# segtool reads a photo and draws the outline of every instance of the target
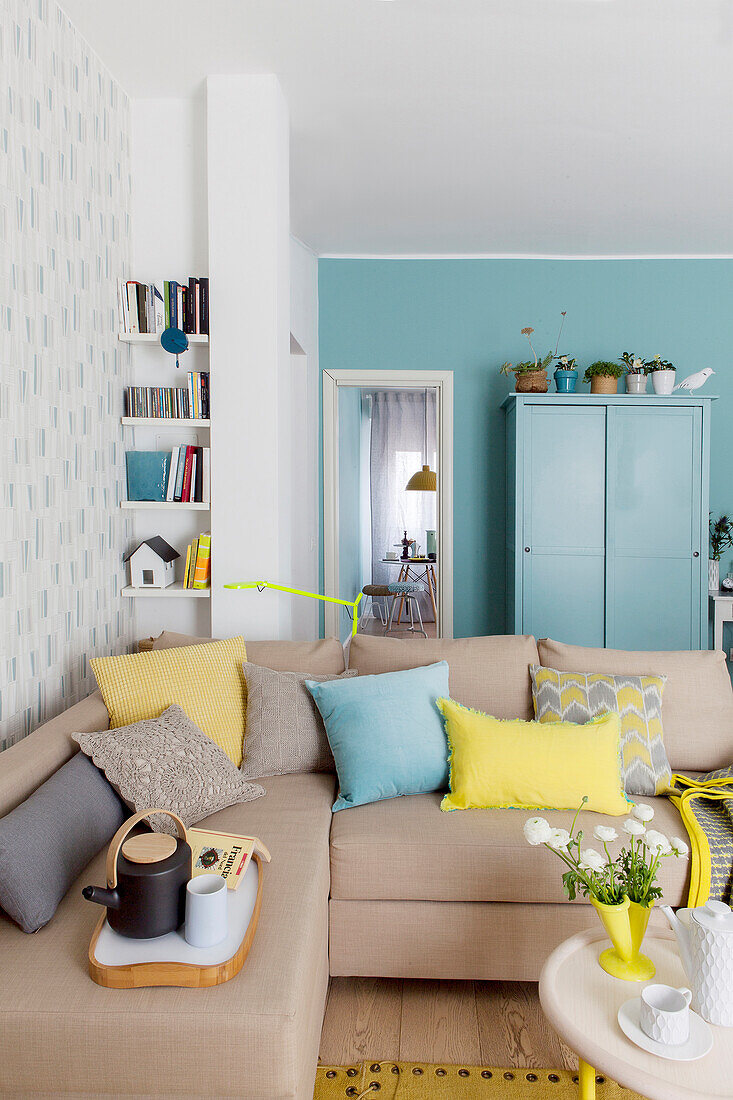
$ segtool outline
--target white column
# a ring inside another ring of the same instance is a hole
[[[289,134],[287,105],[275,75],[215,76],[207,77],[207,149],[211,318],[210,335],[212,442],[212,633],[215,638],[240,633],[251,639],[288,636],[289,595],[229,591],[222,587],[227,582],[266,580],[288,584],[288,579],[278,577],[281,555],[279,487],[280,435],[279,392],[290,364],[289,287]]]

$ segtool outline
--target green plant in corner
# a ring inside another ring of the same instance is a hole
[[[724,551],[733,545],[733,522],[727,515],[722,514],[717,520],[713,521],[711,512],[709,522],[710,548],[710,556],[712,560],[719,562]]]
[[[594,376],[599,376],[609,377],[617,379],[624,374],[624,367],[616,363],[608,361],[596,361],[586,369],[584,377],[584,382],[590,382]]]

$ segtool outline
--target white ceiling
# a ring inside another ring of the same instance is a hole
[[[66,12],[133,98],[187,96],[197,91],[208,73],[276,72],[289,102],[292,128],[292,231],[308,245],[324,254],[733,254],[733,0],[224,0],[61,0]]]

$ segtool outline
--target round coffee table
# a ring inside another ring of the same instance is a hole
[[[733,1029],[712,1027],[714,1038],[712,1050],[702,1058],[689,1062],[667,1060],[643,1051],[623,1035],[617,1020],[618,1009],[626,1001],[638,995],[646,983],[633,983],[612,978],[602,970],[597,961],[600,951],[608,942],[601,928],[577,934],[561,944],[548,959],[541,973],[539,992],[544,1013],[561,1038],[578,1054],[580,1061],[580,1100],[594,1100],[596,1071],[602,1073],[628,1089],[636,1090],[649,1100],[713,1100],[717,1097],[733,1097]],[[657,972],[652,981],[682,987],[688,984],[673,937],[651,928],[644,940],[643,951],[654,961]]]

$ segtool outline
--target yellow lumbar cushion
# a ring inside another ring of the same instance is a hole
[[[439,698],[437,704],[443,714],[450,751],[450,792],[442,799],[441,810],[474,808],[577,809],[584,797],[588,797],[587,809],[611,815],[627,814],[630,804],[624,793],[620,759],[620,725],[618,713],[603,715],[583,725],[561,722],[550,724],[521,720],[501,720],[465,707],[450,699]]]
[[[243,668],[247,653],[242,636],[220,641],[171,649],[94,659],[90,662],[110,716],[110,729],[116,729],[145,719],[156,718],[172,704],[180,705],[192,721],[224,750],[237,767],[241,766],[245,725],[245,701],[246,685]]]

